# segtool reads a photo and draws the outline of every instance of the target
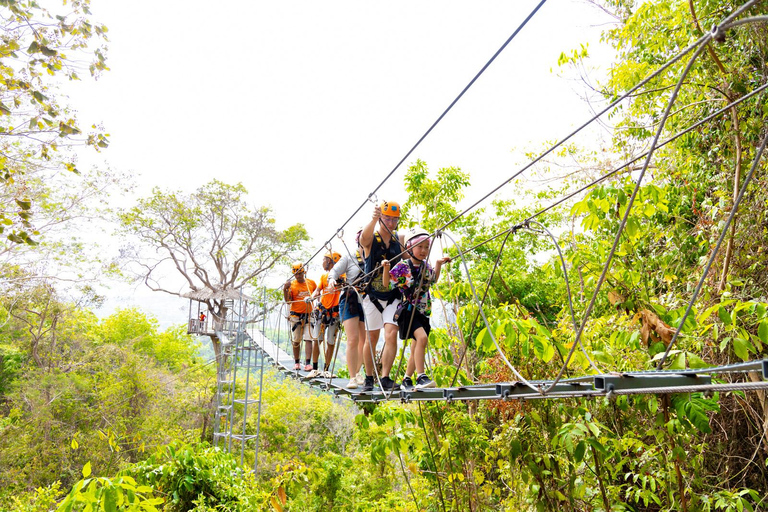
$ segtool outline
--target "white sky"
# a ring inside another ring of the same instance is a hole
[[[367,1],[203,1],[92,0],[93,17],[109,27],[108,65],[112,68],[97,81],[83,80],[69,94],[83,124],[102,123],[111,135],[111,146],[97,157],[82,155],[81,166],[106,160],[113,168],[135,171],[142,195],[152,187],[192,190],[214,177],[230,183],[241,181],[248,189],[255,205],[271,205],[281,227],[302,221],[313,237],[312,251],[333,234],[404,155],[535,6],[532,0],[474,2],[445,0],[371,2]],[[584,0],[549,0],[516,38],[376,196],[403,201],[402,178],[409,164],[420,158],[434,171],[443,166],[457,166],[470,173],[473,186],[466,195],[470,203],[509,177],[524,162],[523,151],[564,136],[592,115],[577,94],[577,83],[557,77],[557,56],[588,41],[598,61],[608,53],[598,48],[599,33],[611,19]],[[348,231],[370,218],[370,208],[366,205]]]

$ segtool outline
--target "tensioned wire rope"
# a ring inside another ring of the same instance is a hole
[[[661,74],[693,49],[708,35],[704,35],[697,41],[681,51],[659,68],[611,103],[602,110],[558,142],[516,172],[509,178],[443,225],[439,230],[444,229],[469,212],[546,156],[566,142],[646,84]],[[542,0],[469,83],[407,153],[374,189],[363,202],[322,246],[326,247],[332,240],[360,211],[373,198],[380,189],[429,134],[480,76],[527,23],[543,4],[547,0]],[[308,259],[308,263],[324,249],[320,248]]]
[[[709,33],[700,38],[699,45],[681,74],[669,99],[663,115],[661,119],[642,168],[636,180],[636,184],[627,202],[625,211],[616,233],[612,246],[591,298],[584,312],[582,322],[576,334],[576,339],[566,359],[565,363],[558,373],[557,377],[542,391],[545,393],[553,389],[561,379],[565,369],[570,361],[576,346],[580,342],[582,335],[595,304],[599,292],[605,280],[632,209],[634,203],[664,127],[679,92],[686,77],[709,41],[728,28],[731,21],[757,2],[757,0],[750,0],[737,9],[719,25]]]
[[[509,235],[513,231],[522,227],[544,212],[574,195],[579,193],[593,185],[598,183],[634,162],[647,155],[647,152],[639,157],[619,168],[603,176],[589,185],[576,192],[536,213],[531,216],[522,223],[491,238],[494,239],[505,234]],[[768,84],[766,84],[753,91],[741,98],[735,101],[704,119],[700,121],[683,131],[665,141],[662,145],[666,144],[701,125],[726,111],[732,106],[745,100],[763,90],[768,86]],[[469,250],[473,250],[480,245],[471,247]],[[456,376],[455,374],[452,384],[455,382]],[[552,233],[548,233],[550,237],[552,237]],[[351,254],[348,248],[347,247],[347,252]],[[541,226],[537,221],[536,223]]]
[[[607,173],[584,185],[578,189],[567,194],[558,200],[539,210],[517,224],[491,236],[466,249],[465,252],[472,252],[478,248],[491,242],[509,233],[519,229],[527,222],[531,221],[539,217],[545,213],[601,183],[617,174],[648,155],[647,151]],[[729,103],[725,106],[658,144],[656,150],[691,132],[700,126],[712,120],[725,113],[733,107],[743,102],[768,88],[768,83],[766,83],[743,96]]]
[[[705,34],[696,41],[680,52],[676,56],[669,60],[662,66],[614,101],[566,137],[556,144],[518,171],[511,177],[495,188],[489,193],[442,226],[438,231],[440,231],[460,218],[525,171],[572,137],[594,121],[610,110],[654,78],[662,73],[687,54],[692,50],[698,47],[696,54],[697,55],[701,52],[701,48],[720,30],[722,26],[726,24],[732,20],[754,4],[758,0],[751,0],[735,11],[728,17],[724,21],[720,26],[715,28],[712,32]],[[657,135],[654,139],[654,143],[648,153],[648,157],[641,174],[644,174],[651,157],[660,133],[664,125],[662,121],[657,131]],[[344,224],[337,232],[338,233],[362,208],[365,204],[365,201]],[[682,84],[682,78],[678,83],[673,94],[675,97]],[[384,183],[383,181],[368,197],[367,202]],[[671,107],[671,102],[665,112],[664,121],[668,117]],[[418,143],[404,158],[398,166],[403,162],[418,145]],[[620,227],[622,232],[626,221],[626,215]],[[580,340],[582,327],[577,334],[577,342]],[[395,171],[397,167],[386,177],[385,182]],[[696,59],[692,59],[689,63],[689,68]],[[632,202],[634,202],[635,192],[632,197]],[[683,78],[687,75],[687,70],[682,77]],[[318,251],[310,260],[320,252]],[[574,343],[574,347],[579,343]],[[616,252],[614,247],[613,252]]]
[[[748,2],[738,9],[711,32],[703,36],[697,41],[684,50],[662,67],[637,85],[627,93],[615,101],[592,119],[593,120],[602,115],[620,101],[635,91],[640,87],[659,74],[699,44],[699,49],[694,57],[690,62],[685,72],[679,81],[675,89],[672,100],[674,100],[690,67],[700,53],[703,46],[705,44],[717,34],[733,26],[741,25],[752,22],[761,21],[765,21],[766,17],[756,17],[745,20],[739,20],[738,23],[730,24],[728,23],[754,4],[755,0]],[[541,155],[535,160],[522,169],[483,198],[445,224],[444,227],[447,226],[459,218],[478,205],[482,201],[491,195],[500,188],[509,182],[538,161],[574,135],[584,127],[592,121],[590,121],[581,127],[570,135]],[[651,149],[646,153],[647,158],[635,191],[632,196],[631,200],[633,203],[643,174],[644,174],[654,150],[659,146],[657,145],[659,136],[663,128],[666,119],[669,115],[673,101],[670,101],[663,120],[659,127]],[[702,123],[719,114],[718,112],[713,115],[691,127],[682,133],[666,141],[665,144],[686,133]],[[617,239],[620,238],[621,232],[626,223],[627,216],[626,213],[628,213],[630,208],[628,207],[618,233],[617,234]],[[761,88],[749,94],[732,103],[735,104],[746,99],[763,88]],[[598,182],[604,180],[609,176],[616,173],[620,168],[607,175],[602,177]],[[594,296],[591,302],[588,313],[590,312],[594,304]],[[582,324],[582,328],[578,331],[577,336],[579,339],[584,326]],[[599,284],[601,285],[605,275],[604,271]],[[606,265],[607,267],[610,263],[610,255]],[[615,252],[615,243],[611,255]],[[558,381],[562,375],[562,369],[558,378]],[[638,160],[643,157],[641,156],[636,159],[633,162]],[[630,166],[631,162],[622,167]],[[535,215],[539,215],[544,212],[542,211]],[[572,354],[572,350],[569,356],[569,361]],[[556,205],[552,205],[548,209],[553,207]],[[356,214],[362,206],[355,212]],[[572,195],[578,194],[577,192]],[[497,235],[495,238],[501,235]]]
[[[664,363],[679,336],[684,324],[688,317],[697,299],[712,265],[716,258],[722,243],[725,238],[727,231],[737,212],[744,195],[758,165],[760,161],[768,139],[768,134],[765,134],[756,154],[751,168],[742,185],[721,232],[716,244],[694,291],[684,314],[680,320],[677,329],[658,364],[657,370],[661,370]]]
[[[626,223],[643,178],[657,145],[659,138],[672,107],[687,74],[709,40],[730,27],[730,21],[748,9],[757,0],[753,0],[744,4],[710,32],[702,37],[677,57],[682,56],[698,45],[697,49],[680,77],[670,98],[650,148],[646,155],[646,160],[641,171],[616,235],[612,247],[592,298],[585,312],[583,322],[576,332],[576,339],[563,365],[554,381],[547,387],[538,391],[545,393],[551,390],[560,381],[577,345],[580,345],[582,333],[595,302],[597,295],[604,280]],[[482,314],[488,332],[497,350],[506,364],[516,376],[521,377],[517,371],[509,362],[501,350],[491,330],[486,317]],[[508,180],[482,199],[483,200],[542,158],[555,147],[553,147],[525,167]],[[477,202],[445,224],[438,232],[459,218],[478,204]],[[740,20],[739,25],[750,22],[763,21],[765,17],[757,17],[746,20]],[[477,296],[474,286],[470,283],[474,298],[477,302]],[[521,382],[533,388],[526,380],[522,378]],[[598,115],[602,115],[611,105]],[[558,144],[562,144],[570,136]],[[458,246],[454,241],[454,244],[458,250]]]
[[[322,247],[327,247],[335,236],[339,233],[375,194],[422,142],[480,76],[520,31],[540,8],[546,0],[542,0],[469,83],[407,153],[377,187],[370,193],[366,199]],[[626,93],[617,99],[595,116],[565,138],[545,152],[477,202],[444,225],[441,230],[451,224],[501,188],[552,151],[561,145],[628,96],[673,64],[692,49],[696,45],[691,45]],[[319,249],[309,260],[310,261],[323,249]]]
[[[651,152],[646,152],[639,156],[572,193],[530,216],[522,222],[470,248],[466,252],[472,251],[485,244],[502,236],[506,235],[499,251],[499,257],[510,235],[534,222],[544,229],[556,245],[562,265],[567,287],[568,283],[567,269],[555,237],[540,223],[534,220],[538,216],[601,182],[649,154]],[[696,123],[658,145],[657,149],[688,133],[704,123],[722,114],[735,105],[742,102],[768,87],[767,83]],[[572,297],[568,289],[568,298],[571,315],[574,325],[574,332],[578,332],[578,325],[575,320]],[[581,349],[593,368],[599,371],[597,367],[590,359],[581,343]],[[498,265],[498,256],[496,262],[489,278],[489,286]],[[481,309],[487,296],[488,289],[486,286],[486,291],[480,303]],[[451,388],[455,384],[458,373],[458,369],[451,382]],[[465,346],[459,361],[460,366],[466,352]],[[477,315],[473,323],[477,321]]]
[[[417,141],[406,153],[394,167],[374,189],[366,198],[337,230],[323,246],[324,247],[355,217],[370,199],[374,197],[381,188],[394,174],[397,170],[410,156],[420,145],[456,104],[495,60],[509,44],[527,24],[544,4],[547,0],[541,0],[512,33],[462,90]],[[307,260],[310,261],[319,254],[322,249],[319,249]]]

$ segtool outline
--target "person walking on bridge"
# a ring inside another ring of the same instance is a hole
[[[290,307],[289,326],[290,324],[293,353],[295,363],[294,370],[302,370],[300,359],[302,338],[305,342],[305,364],[303,368],[306,372],[311,370],[310,361],[313,340],[310,325],[310,315],[312,311],[311,297],[317,286],[314,281],[305,277],[305,270],[302,263],[298,262],[292,265],[292,271],[294,278],[285,283],[283,288],[284,300]]]
[[[360,285],[359,281],[364,272],[364,262],[360,252],[359,241],[362,231],[361,227],[357,232],[355,240],[357,248],[354,254],[345,254],[330,272],[329,283],[333,285],[344,284],[345,288],[340,298],[339,307],[340,318],[343,325],[347,340],[346,360],[350,379],[346,387],[350,389],[355,389],[364,384],[363,376],[360,372],[364,356],[363,352],[365,331],[363,308],[358,298],[358,293]]]
[[[408,256],[391,268],[388,261],[383,262],[384,271],[383,282],[387,285],[391,283],[402,295],[402,303],[396,315],[400,338],[404,340],[413,339],[402,387],[407,390],[429,388],[435,388],[435,383],[425,373],[425,358],[430,330],[431,299],[429,291],[430,286],[438,281],[442,266],[452,260],[447,257],[437,259],[434,270],[427,261],[430,251],[430,234],[424,230],[416,227],[407,235],[405,245]]]
[[[314,312],[318,318],[314,327],[313,337],[317,342],[313,348],[313,370],[306,378],[321,377],[331,378],[330,366],[335,348],[336,337],[339,329],[339,309],[340,291],[335,284],[331,284],[329,277],[330,271],[341,258],[341,254],[337,252],[329,252],[324,255],[322,266],[325,272],[321,277],[319,285],[312,295],[313,300],[318,300],[318,306]],[[324,358],[324,371],[318,371],[318,362],[320,346],[325,341]]]
[[[400,204],[393,201],[385,201],[374,208],[371,220],[363,229],[360,239],[360,244],[365,263],[366,282],[364,304],[367,332],[367,338],[364,353],[366,375],[363,392],[372,391],[374,382],[374,362],[372,353],[376,347],[381,329],[384,328],[384,345],[381,356],[381,386],[383,391],[393,391],[400,388],[389,376],[397,351],[397,341],[398,327],[394,318],[394,314],[400,301],[400,293],[383,284],[381,262],[387,260],[393,265],[400,261],[404,238],[396,232],[400,217]]]

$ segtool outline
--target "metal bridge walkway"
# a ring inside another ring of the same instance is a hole
[[[552,389],[543,393],[554,381],[542,380],[529,381],[538,391],[518,382],[491,383],[449,388],[436,388],[386,393],[376,389],[371,392],[347,389],[348,378],[306,378],[309,372],[293,369],[294,362],[293,358],[259,331],[254,331],[253,340],[277,369],[288,376],[304,381],[307,385],[348,398],[358,403],[372,403],[390,400],[396,400],[404,402],[423,401],[499,400],[524,400],[575,397],[602,397],[625,394],[649,394],[768,389],[768,359],[717,367],[696,369],[655,371],[615,372],[560,380]],[[760,371],[763,380],[756,382],[731,382],[713,383],[712,375],[719,375]]]

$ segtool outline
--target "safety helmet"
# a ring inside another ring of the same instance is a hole
[[[409,248],[420,243],[425,240],[429,240],[430,236],[428,232],[421,228],[417,227],[412,227],[409,231],[406,237],[405,242],[406,248]]]
[[[355,241],[358,246],[360,242],[359,241],[364,228],[361,225],[358,230],[356,232]]]
[[[380,206],[381,213],[383,216],[399,218],[401,214],[401,209],[399,203],[392,201],[383,201]]]
[[[329,251],[323,256],[331,260],[335,263],[337,263],[341,258],[341,254],[335,251],[331,252]]]
[[[292,264],[292,274],[295,275],[304,272],[304,267],[302,263],[300,262],[296,262]]]

